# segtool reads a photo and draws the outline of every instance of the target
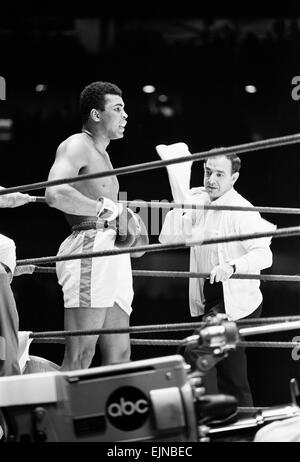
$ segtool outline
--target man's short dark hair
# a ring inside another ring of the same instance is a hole
[[[228,155],[223,155],[231,162],[231,166],[232,174],[239,172],[239,171],[241,167],[241,161],[240,157],[235,154],[230,154]],[[215,158],[216,157],[221,156],[224,154],[216,154]],[[209,158],[207,158],[204,162],[205,165],[206,163]],[[213,155],[212,157],[214,157]]]
[[[86,122],[89,117],[91,109],[98,109],[103,112],[105,108],[105,96],[109,94],[122,96],[122,92],[120,88],[116,85],[112,83],[108,82],[97,81],[90,84],[85,87],[82,91],[80,95],[80,114],[83,122]]]
[[[226,158],[231,161],[232,170],[232,174],[233,174],[240,171],[241,165],[241,161],[240,157],[235,154],[231,154],[229,155],[225,155]]]

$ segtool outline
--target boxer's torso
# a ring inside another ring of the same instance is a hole
[[[105,196],[114,201],[117,201],[119,189],[119,183],[116,176],[110,176],[108,177],[85,180],[71,184],[73,187],[84,195],[92,199],[97,199],[101,196]],[[109,156],[105,149],[101,149],[97,146],[95,144],[92,138],[83,133],[82,136],[90,139],[87,139],[86,148],[84,155],[85,162],[85,166],[79,170],[79,175],[82,175],[111,170],[113,169]],[[88,216],[73,215],[64,213],[70,227],[83,221],[96,220],[95,216],[90,217]]]

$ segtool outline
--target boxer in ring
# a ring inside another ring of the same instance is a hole
[[[115,176],[46,188],[46,200],[49,205],[63,211],[72,229],[72,234],[61,244],[58,254],[68,254],[112,249],[117,245],[148,243],[147,234],[143,226],[143,236],[141,232],[140,220],[118,202],[119,183]],[[115,256],[58,262],[56,267],[58,280],[63,289],[65,312],[65,322],[64,326],[66,330],[80,329],[117,328],[128,327],[132,306],[133,295],[131,262],[129,253]],[[80,108],[83,124],[81,133],[74,134],[61,143],[57,150],[55,161],[49,173],[49,180],[101,171],[111,170],[112,166],[107,150],[110,141],[123,138],[127,121],[122,92],[116,85],[108,82],[93,82],[82,90],[80,97]],[[67,337],[64,359],[62,365],[62,370],[70,370],[88,368],[91,363],[99,335]],[[100,335],[100,345],[102,365],[124,362],[130,360],[130,343],[129,334]],[[140,235],[133,239],[128,231],[129,213],[133,231]]]

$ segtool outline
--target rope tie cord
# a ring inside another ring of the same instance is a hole
[[[212,238],[201,241],[190,241],[177,244],[155,244],[124,248],[116,248],[109,250],[94,252],[90,252],[78,254],[43,257],[31,259],[17,260],[17,266],[35,264],[44,264],[70,260],[98,257],[140,252],[140,251],[147,252],[163,251],[187,248],[198,245],[204,245],[215,244],[224,242],[239,241],[251,239],[255,239],[265,237],[291,237],[300,235],[300,226],[295,227],[281,228],[273,231],[226,236],[217,238]]]
[[[32,203],[36,202],[41,203],[46,203],[46,200],[44,196],[30,196],[31,201]]]
[[[91,179],[107,177],[115,175],[120,175],[140,172],[165,167],[165,166],[179,163],[203,160],[218,155],[240,154],[242,153],[277,147],[285,145],[300,143],[300,134],[296,134],[263,140],[222,148],[217,148],[201,152],[186,156],[164,160],[155,161],[132,165],[111,170],[92,173],[93,174],[78,175],[74,177],[64,178],[49,181],[45,181],[24,185],[7,188],[0,190],[0,195],[3,195],[15,192],[21,192],[40,189],[48,187]]]

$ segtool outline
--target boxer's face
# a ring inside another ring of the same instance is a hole
[[[212,201],[217,199],[223,195],[232,188],[238,177],[239,173],[237,172],[232,175],[232,166],[231,161],[221,154],[220,156],[212,157],[208,159],[204,165],[204,186]]]
[[[125,105],[123,99],[118,95],[109,95],[109,94],[105,96],[105,110],[100,112],[100,123],[105,131],[106,131],[107,135],[110,140],[122,138],[124,135],[125,127],[127,123],[127,118],[128,116],[124,109]]]

